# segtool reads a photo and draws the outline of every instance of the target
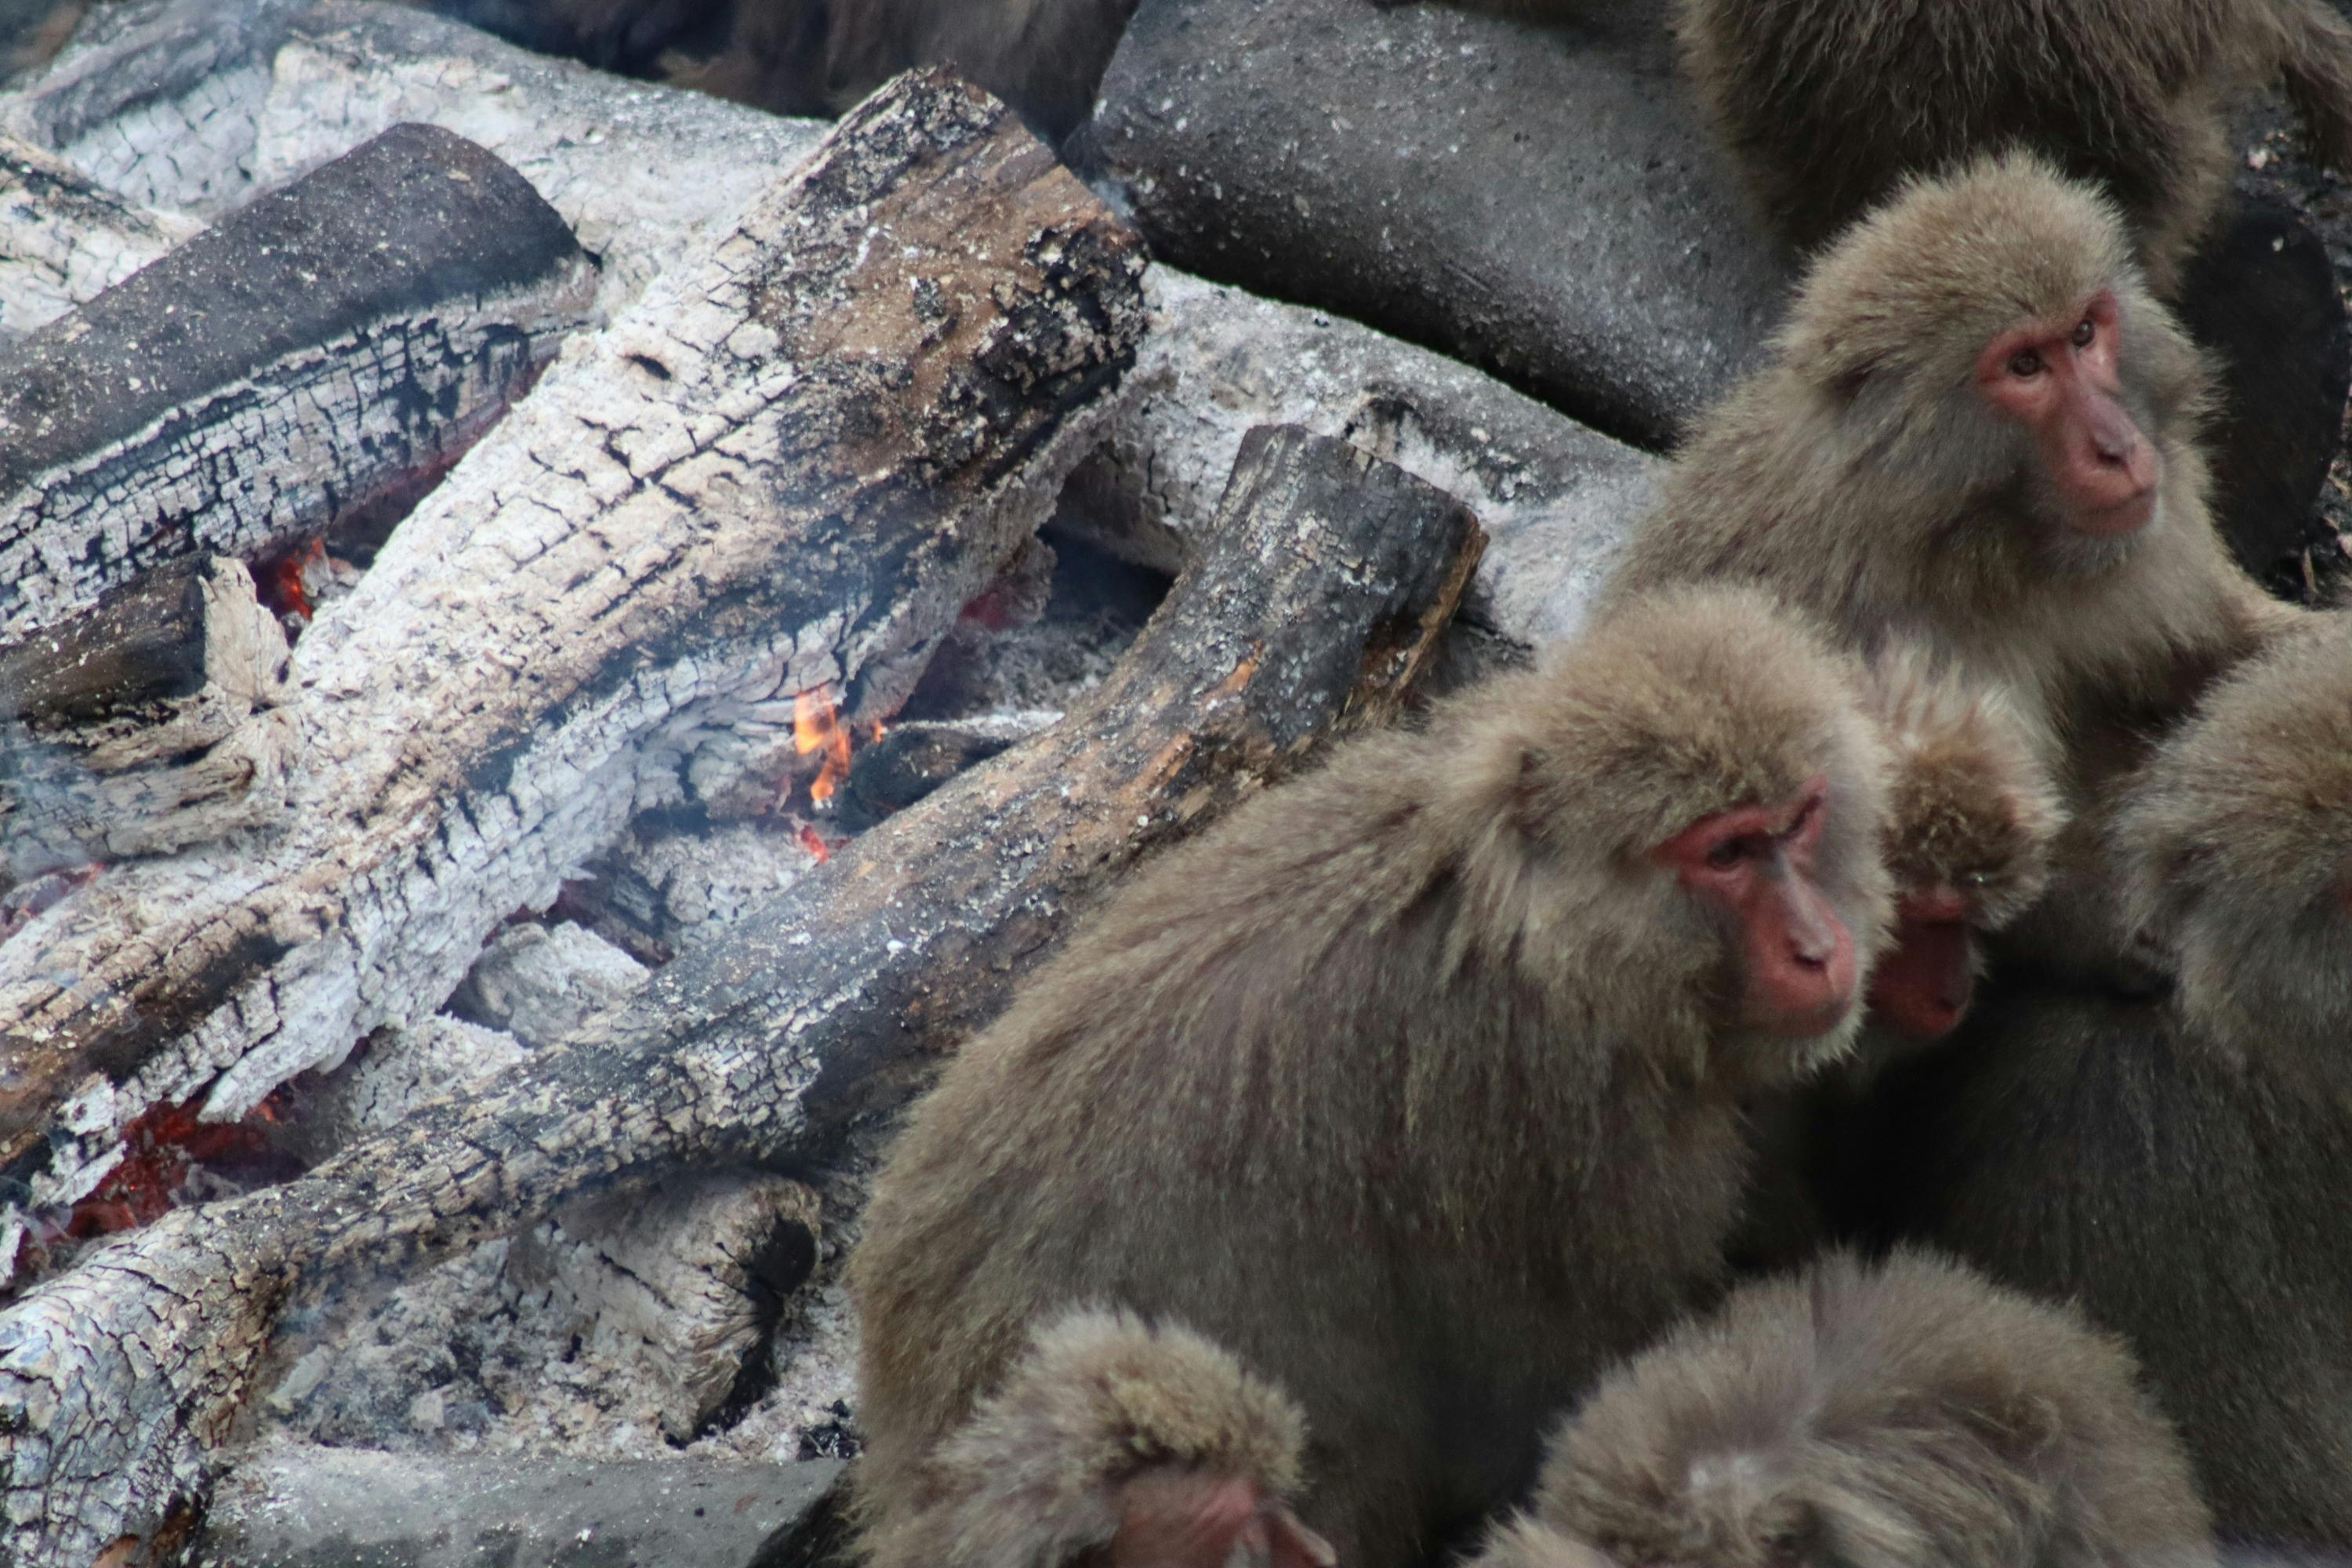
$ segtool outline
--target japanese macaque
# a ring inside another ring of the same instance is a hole
[[[436,8],[541,50],[574,55],[604,68],[662,79],[787,115],[838,115],[904,69],[943,64],[1000,98],[1053,139],[1066,135],[1085,116],[1137,0],[425,0]]]
[[[2133,1001],[2030,987],[1991,1000],[1967,1026],[1964,1047],[1890,1073],[1877,1108],[1887,1153],[1878,1189],[1895,1199],[1890,1229],[1949,1246],[2008,1283],[2077,1300],[2093,1319],[2134,1344],[2159,1401],[2179,1425],[2223,1534],[2287,1550],[2352,1551],[2352,617],[2318,616],[2218,686],[2138,777],[2118,818],[2115,850],[2128,868],[2126,906],[2168,955],[2178,985],[2172,998]]]
[[[2016,146],[2036,151],[2072,175],[2099,183],[2122,209],[2157,294],[2168,298],[2229,191],[2232,153],[2227,117],[2232,100],[2275,79],[2283,82],[2324,162],[2352,172],[2352,27],[2324,0],[1973,0],[1963,5],[1924,0],[1678,0],[1677,23],[1685,64],[1706,109],[1749,178],[1761,213],[1799,247],[1820,247],[1914,174],[1939,172],[1975,156]]]
[[[2207,682],[2299,615],[2267,596],[2229,557],[2208,517],[2206,464],[2195,439],[2207,379],[2198,354],[2141,283],[2113,204],[2030,155],[2011,155],[1911,185],[1816,260],[1768,363],[1705,418],[1665,477],[1659,504],[1629,543],[1608,592],[1619,598],[1681,580],[1755,580],[1828,621],[1865,653],[1897,639],[1919,643],[1969,678],[2011,687],[2065,742],[2058,783],[2083,824],[2057,852],[2062,898],[2038,912],[2034,955],[2095,973],[2127,962],[2101,889],[2105,858],[2089,850],[2108,778],[2137,763],[2141,735],[2178,717]]]
[[[1078,1310],[1042,1330],[997,1392],[935,1450],[925,1467],[919,1500],[870,1542],[870,1568],[1224,1568],[1234,1554],[1265,1568],[1333,1568],[1329,1547],[1297,1520],[1285,1500],[1297,1489],[1305,1424],[1296,1405],[1208,1341],[1175,1326],[1150,1327],[1131,1315]]]
[[[1074,1306],[1104,1305],[1190,1325],[1296,1398],[1309,1426],[1298,1516],[1353,1568],[1399,1568],[1504,1502],[1533,1476],[1543,1426],[1610,1360],[1637,1347],[1717,1282],[1746,1170],[1740,1101],[1845,1050],[1892,907],[1882,848],[1885,754],[1851,662],[1758,592],[1719,587],[1674,590],[1599,619],[1543,671],[1507,675],[1442,705],[1424,731],[1369,735],[1138,875],[955,1060],[911,1117],[876,1186],[849,1281],[862,1320],[863,1518],[878,1541],[920,1507],[940,1447],[999,1385],[1034,1323]]]
[[[1710,1320],[1686,1327],[1608,1376],[1560,1432],[1547,1459],[1532,1508],[1498,1529],[1469,1568],[1788,1568],[1820,1563],[1848,1568],[2210,1568],[2216,1559],[2210,1526],[2176,1435],[2138,1387],[2129,1352],[2069,1311],[1997,1289],[1964,1268],[1923,1254],[1899,1252],[1879,1266],[1832,1254],[1801,1273],[1743,1287]]]
[[[1867,1016],[1855,1052],[1815,1079],[1763,1095],[1750,1109],[1750,1135],[1756,1152],[1749,1195],[1730,1256],[1742,1272],[1766,1271],[1799,1263],[1862,1221],[1848,1195],[1857,1178],[1854,1152],[1871,1145],[1867,1089],[1886,1065],[1944,1040],[1967,1015],[1985,965],[1984,937],[2008,926],[2041,895],[2064,813],[2047,772],[2053,741],[2004,690],[1960,679],[1912,647],[1884,652],[1872,668],[1870,705],[1891,751],[1887,862],[1895,880],[1897,913],[1890,944],[1869,977]]]

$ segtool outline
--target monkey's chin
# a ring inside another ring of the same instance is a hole
[[[1863,1007],[1850,1004],[1829,1026],[1818,1033],[1800,1035],[1748,1030],[1727,1058],[1739,1064],[1740,1076],[1760,1086],[1786,1085],[1817,1076],[1853,1056],[1864,1019]]]
[[[2046,567],[2052,574],[2077,578],[2093,577],[2122,570],[2163,526],[2164,511],[2160,506],[2154,506],[2147,522],[2133,531],[2112,533],[2091,533],[2063,524],[2051,529],[2042,552]]]

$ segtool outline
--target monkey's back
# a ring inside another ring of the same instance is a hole
[[[1490,1507],[1533,1469],[1541,1422],[1598,1368],[1670,1320],[1713,1274],[1737,1199],[1742,1152],[1728,1102],[1691,1109],[1654,1089],[1656,1070],[1588,1037],[1590,1012],[1574,989],[1464,936],[1528,889],[1467,886],[1465,862],[1492,810],[1460,776],[1483,765],[1454,733],[1360,741],[1324,772],[1249,803],[1207,838],[1150,867],[1023,991],[1003,1020],[967,1046],[911,1118],[877,1184],[850,1277],[863,1323],[866,1508],[916,1493],[925,1455],[994,1382],[1036,1315],[1069,1305],[1114,1305],[1182,1322],[1226,1348],[1301,1403],[1309,1419],[1307,1520],[1374,1568],[1437,1518]]]
[[[2004,1281],[2053,1297],[2072,1298],[2137,1352],[2165,1411],[2179,1422],[2223,1535],[2282,1545],[2352,1547],[2352,1086],[2294,1084],[2257,1062],[2235,1066],[2169,1027],[2158,1005],[2029,992],[1996,1001],[1949,1051],[1895,1076],[1881,1100],[1895,1231],[1947,1245]]]
[[[1970,155],[2021,144],[2043,152],[2073,175],[2104,183],[2144,237],[2156,238],[2161,272],[2179,259],[2226,190],[2228,148],[2217,115],[2220,97],[2245,68],[2231,44],[2233,6],[2218,0],[1680,0],[1679,19],[1685,59],[1705,104],[1755,181],[1766,218],[1799,247],[1816,247],[1914,173],[1934,173]]]

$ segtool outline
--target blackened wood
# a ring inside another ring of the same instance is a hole
[[[590,308],[595,270],[561,220],[522,179],[478,147],[436,127],[397,126],[315,174],[256,202],[62,318],[0,350],[0,645],[49,624],[163,561],[204,550],[250,558],[320,530],[384,489],[454,459],[532,378]]]
[[[836,1119],[905,1080],[992,1016],[1079,910],[1146,852],[1185,836],[1311,754],[1337,728],[1389,711],[1406,693],[1473,572],[1484,536],[1459,503],[1356,447],[1291,428],[1254,432],[1245,441],[1208,549],[1085,708],[865,834],[772,903],[683,952],[632,1001],[517,1068],[491,1090],[420,1109],[397,1133],[362,1143],[289,1184],[171,1216],[108,1247],[0,1316],[0,1549],[48,1552],[154,1531],[209,1487],[215,1443],[268,1347],[249,1302],[292,1281],[307,1311],[324,1290],[347,1312],[365,1283],[554,1205],[600,1178],[692,1162],[786,1163],[818,1152]]]

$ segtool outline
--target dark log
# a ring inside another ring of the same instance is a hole
[[[595,270],[557,216],[518,175],[477,146],[433,127],[401,126],[289,188],[257,202],[68,315],[0,351],[0,645],[51,624],[163,561],[204,550],[250,558],[320,531],[388,487],[453,461],[530,382],[590,309]]]
[[[816,1155],[841,1118],[906,1080],[999,1010],[1013,983],[1047,953],[1069,916],[1149,850],[1184,836],[1307,756],[1339,726],[1387,714],[1405,695],[1473,572],[1484,536],[1459,504],[1365,452],[1285,428],[1248,437],[1204,559],[1181,582],[1108,681],[1062,723],[975,769],[844,847],[826,866],[726,932],[686,951],[633,1001],[513,1070],[495,1089],[420,1110],[398,1133],[362,1143],[289,1184],[168,1217],[98,1252],[81,1269],[34,1289],[0,1321],[0,1547],[76,1566],[121,1534],[150,1535],[204,1494],[213,1466],[210,1435],[232,1415],[242,1391],[230,1362],[252,1374],[264,1343],[224,1311],[225,1279],[299,1288],[305,1312],[326,1291],[348,1312],[371,1270],[399,1270],[550,1207],[600,1179],[698,1162],[772,1164]]]
[[[1143,327],[1138,241],[1001,106],[940,73],[919,73],[867,102],[805,166],[648,291],[634,313],[554,368],[528,400],[399,526],[355,593],[325,607],[302,639],[292,701],[304,762],[281,833],[236,847],[114,867],[0,947],[0,1158],[34,1204],[72,1201],[114,1160],[121,1128],[152,1105],[201,1096],[207,1117],[235,1120],[294,1072],[340,1059],[364,1033],[418,1021],[440,1007],[499,921],[552,900],[564,874],[604,850],[637,810],[698,799],[791,765],[794,698],[824,690],[856,721],[891,713],[956,614],[1034,531],[1105,419]]]

